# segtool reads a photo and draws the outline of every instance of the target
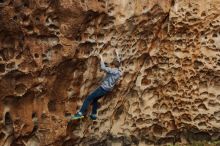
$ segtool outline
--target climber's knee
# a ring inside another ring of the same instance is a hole
[[[91,95],[89,95],[86,100],[90,103],[93,101],[94,97]]]

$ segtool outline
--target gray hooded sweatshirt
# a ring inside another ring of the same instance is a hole
[[[107,91],[111,91],[119,79],[121,75],[122,77],[122,72],[118,69],[120,68],[114,68],[106,67],[104,62],[102,60],[101,62],[101,69],[105,71],[107,73],[102,82],[101,85],[102,88]]]

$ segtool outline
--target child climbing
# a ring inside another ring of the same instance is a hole
[[[79,119],[84,118],[84,115],[89,106],[90,102],[91,103],[93,104],[92,111],[90,115],[90,117],[92,120],[96,120],[97,118],[96,113],[97,115],[98,104],[99,103],[97,103],[100,98],[106,95],[111,92],[113,88],[119,79],[122,74],[122,72],[119,67],[120,67],[120,60],[117,51],[115,51],[117,56],[117,59],[114,59],[112,64],[111,67],[106,67],[105,63],[104,63],[102,55],[99,55],[101,60],[100,65],[101,63],[101,69],[106,72],[106,75],[102,82],[100,86],[95,90],[85,99],[81,108],[76,114],[71,116],[71,120],[75,120]]]

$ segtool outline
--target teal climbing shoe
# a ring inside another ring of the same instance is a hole
[[[75,113],[77,114],[71,116],[70,120],[76,120],[84,118],[85,117],[81,114],[79,113]]]
[[[98,117],[94,114],[91,114],[90,117],[91,120],[96,120],[97,118]]]

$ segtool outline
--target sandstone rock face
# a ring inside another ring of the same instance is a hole
[[[218,140],[220,136],[220,15],[220,0],[85,0],[0,0],[0,7],[0,130],[0,145],[9,146],[55,146],[90,145],[144,145],[174,143],[188,143],[194,140]],[[98,112],[98,120],[93,122],[86,118],[77,125],[67,124],[67,118],[78,110],[86,96],[98,86],[104,74],[100,70],[98,54],[103,54],[105,62],[111,63],[115,56],[114,50],[117,50],[122,61],[124,75],[112,93],[107,96],[100,101],[101,106]]]

